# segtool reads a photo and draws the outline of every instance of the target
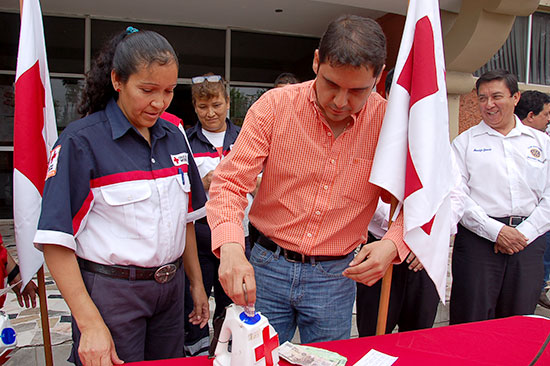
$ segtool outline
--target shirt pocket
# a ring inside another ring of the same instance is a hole
[[[125,238],[136,239],[153,236],[155,232],[155,218],[154,205],[150,201],[152,190],[148,181],[139,182],[123,183],[101,188],[102,197],[109,208],[109,212],[112,213],[110,228],[114,235],[120,238]]]
[[[372,160],[357,158],[353,158],[345,168],[343,174],[344,179],[342,185],[342,191],[343,196],[351,200],[362,203],[369,203],[373,198],[369,191],[374,185],[368,182],[372,166]]]

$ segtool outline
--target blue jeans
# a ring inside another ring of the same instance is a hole
[[[543,258],[544,270],[544,274],[543,291],[547,284],[547,283],[550,279],[550,231],[545,234],[546,243],[546,247]]]
[[[256,310],[266,316],[279,335],[280,344],[291,340],[298,325],[301,343],[308,343],[344,339],[348,339],[350,335],[353,303],[355,299],[355,282],[341,275],[353,258],[353,251],[345,259],[312,263],[296,263],[287,261],[280,252],[280,247],[275,253],[268,250],[256,243],[252,249],[250,261],[254,268],[257,289]]]

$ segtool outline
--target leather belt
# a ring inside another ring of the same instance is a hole
[[[348,255],[334,256],[310,256],[306,255],[293,251],[285,249],[281,247],[273,241],[264,235],[260,233],[258,238],[257,243],[269,251],[276,252],[277,248],[279,248],[285,259],[290,262],[310,263],[326,261],[338,260],[345,259]]]
[[[507,225],[512,227],[516,227],[529,217],[521,216],[510,216],[508,217],[491,217],[494,219]]]
[[[196,219],[195,223],[199,223],[201,224],[208,225],[207,218],[205,217],[202,218],[197,220]]]
[[[159,283],[166,283],[172,280],[182,263],[182,259],[180,256],[176,261],[157,267],[120,266],[118,265],[106,265],[97,263],[78,257],[77,258],[80,269],[87,271],[104,275],[115,278],[130,280],[154,280]]]

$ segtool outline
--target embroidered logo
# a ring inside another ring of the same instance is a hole
[[[535,158],[539,159],[542,155],[541,149],[537,147],[531,147],[529,150],[530,154]]]
[[[60,149],[61,149],[61,145],[57,145],[50,153],[50,156],[46,178],[46,180],[51,177],[55,176],[57,172],[57,167]]]
[[[178,153],[180,154],[172,155],[171,154],[171,159],[173,163],[175,166],[179,166],[183,165],[188,164],[188,154],[186,153]]]

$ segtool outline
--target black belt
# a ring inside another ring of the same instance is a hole
[[[201,224],[208,225],[207,218],[205,217],[202,218],[197,220],[196,219],[195,223],[199,223]]]
[[[182,258],[180,256],[176,261],[157,267],[144,267],[130,266],[106,265],[97,263],[78,257],[77,258],[79,267],[83,270],[108,276],[110,277],[131,280],[154,280],[159,283],[165,283],[170,281],[174,277],[182,262]]]
[[[310,262],[318,262],[345,259],[348,255],[334,256],[310,256],[306,255],[293,251],[282,248],[273,241],[264,235],[260,233],[257,240],[257,243],[269,251],[276,252],[277,248],[279,248],[285,259],[290,262],[299,262],[303,263]]]
[[[521,216],[510,216],[508,217],[491,217],[494,219],[507,225],[512,227],[516,227],[529,217]]]

